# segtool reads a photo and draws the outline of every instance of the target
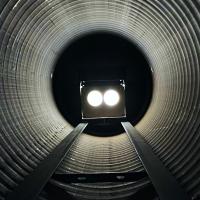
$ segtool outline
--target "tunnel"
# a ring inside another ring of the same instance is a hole
[[[0,0],[0,7],[0,144],[0,199],[4,200],[9,193],[28,175],[32,172],[45,157],[71,132],[78,122],[78,118],[68,119],[60,110],[56,102],[52,87],[55,67],[63,53],[71,44],[87,36],[91,37],[95,34],[110,34],[127,41],[142,54],[149,69],[152,81],[152,90],[141,114],[134,118],[130,117],[130,121],[141,134],[157,156],[176,179],[180,185],[192,199],[200,200],[200,66],[200,0],[194,0],[65,0]],[[125,133],[117,128],[116,134],[99,136],[86,131],[78,138],[57,170],[61,173],[65,171],[75,173],[119,172],[142,171],[143,167],[129,139]],[[61,188],[75,199],[81,200],[106,199],[127,200],[140,189],[145,187],[151,183],[147,177],[139,181],[127,183],[64,184],[54,180],[50,181],[54,188]],[[66,61],[67,77],[75,81],[73,66]],[[48,199],[48,188],[40,194],[39,200]],[[78,59],[81,54],[86,55],[83,49],[79,55],[74,54],[72,60]],[[69,87],[75,87],[72,82],[68,81]],[[89,73],[93,68],[83,69]],[[66,97],[70,97],[71,93],[66,91]],[[132,106],[127,112],[132,112]],[[61,195],[59,199],[65,198]]]

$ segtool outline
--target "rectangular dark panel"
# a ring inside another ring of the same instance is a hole
[[[85,174],[87,173],[81,174],[55,174],[51,177],[55,180],[66,183],[88,183],[107,182],[134,182],[146,177],[148,177],[147,176],[146,172],[142,171],[140,172],[136,172],[118,173],[111,173],[113,172],[105,173],[97,173]]]

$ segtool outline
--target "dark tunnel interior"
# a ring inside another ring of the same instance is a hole
[[[81,122],[80,107],[80,81],[85,80],[106,79],[124,79],[126,84],[126,101],[127,119],[133,126],[163,165],[192,200],[200,200],[200,70],[200,0],[194,0],[25,0],[0,0],[0,200],[5,200],[26,178],[33,173],[64,139],[69,137],[75,126]],[[97,174],[142,172],[146,169],[138,156],[138,152],[129,136],[122,128],[119,122],[106,120],[103,124],[90,125],[75,140],[57,169],[55,174]],[[52,177],[45,188],[38,196],[38,200],[50,200],[52,191],[58,197],[70,196],[77,200],[124,200],[133,199],[138,195],[150,196],[154,199],[155,192],[151,187],[151,179],[147,176],[137,181],[127,182],[70,183],[58,181]]]
[[[126,38],[118,34],[111,33],[103,31],[105,32],[97,32],[85,35],[76,39],[66,46],[55,64],[52,81],[53,92],[56,104],[57,104],[58,108],[67,121],[74,126],[78,125],[81,121],[80,81],[103,80],[119,80],[121,79],[125,81],[126,108],[127,114],[126,120],[131,121],[134,126],[144,115],[151,101],[153,87],[152,76],[152,72],[146,57],[136,45]],[[107,119],[102,122],[90,123],[85,132],[95,135],[104,136],[109,136],[121,133],[124,131],[119,121],[111,119]]]

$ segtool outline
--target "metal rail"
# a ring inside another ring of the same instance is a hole
[[[153,152],[153,151],[150,145],[145,142],[145,141],[139,132],[128,122],[122,122],[122,126],[123,126],[131,141],[134,145],[138,155],[141,161],[149,176],[151,181],[155,188],[159,196],[160,200],[188,200],[190,199],[187,195],[185,191],[181,188],[176,180],[157,157]]]
[[[18,186],[13,190],[13,192],[8,193],[6,200],[32,200],[36,199],[36,198],[57,168],[64,158],[68,152],[71,146],[75,140],[83,131],[87,125],[87,123],[80,123],[77,127],[60,142],[55,148],[38,166],[31,174],[25,177],[24,181],[20,182]]]

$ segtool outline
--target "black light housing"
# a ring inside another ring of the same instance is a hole
[[[125,118],[126,116],[125,99],[125,84],[124,80],[99,80],[97,81],[82,81],[81,80],[80,85],[81,105],[82,119],[87,120],[92,119],[113,118],[119,119],[120,118]],[[97,99],[92,99],[96,97],[91,95],[96,95]],[[91,99],[91,103],[90,102]]]

